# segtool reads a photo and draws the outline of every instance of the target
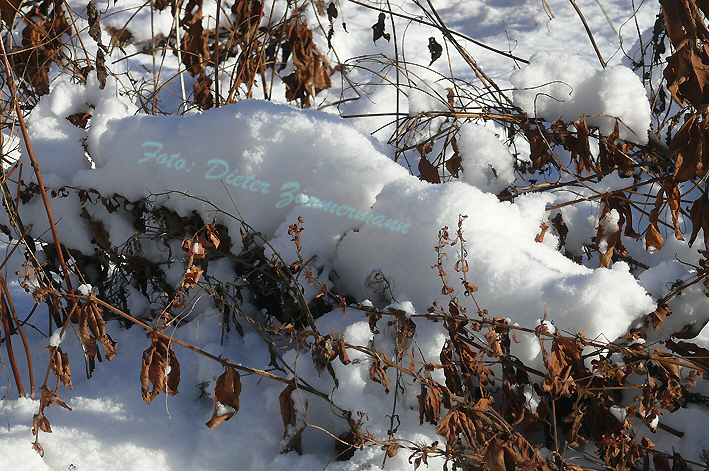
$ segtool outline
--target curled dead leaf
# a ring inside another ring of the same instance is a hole
[[[668,315],[669,317],[672,313],[669,309],[667,303],[663,302],[664,303],[659,304],[656,310],[649,315],[652,322],[654,331],[657,331]]]
[[[206,257],[206,251],[204,246],[202,242],[198,236],[197,240],[189,239],[184,239],[182,245],[182,250],[194,258],[201,259]]]
[[[418,169],[420,174],[420,178],[431,183],[441,183],[441,181],[437,168],[432,164],[428,161],[424,155],[422,155],[419,161],[418,165]]]
[[[176,395],[178,392],[178,387],[180,379],[180,367],[168,339],[158,335],[157,333],[149,332],[146,337],[152,339],[152,343],[150,347],[143,352],[140,377],[142,397],[148,404],[163,391],[171,395]],[[149,382],[152,383],[152,390],[149,389]]]
[[[89,24],[89,36],[96,41],[99,47],[106,49],[102,43],[101,33],[101,29],[99,21],[99,12],[94,3],[90,1],[87,6],[87,16]]]
[[[57,378],[57,390],[60,383],[73,389],[69,364],[68,355],[57,346],[51,346],[47,348],[50,352],[50,361],[49,366]]]
[[[424,421],[435,425],[439,423],[442,402],[441,399],[441,390],[439,386],[435,384],[432,384],[428,387],[421,385],[421,394],[418,395],[420,424],[424,424]]]
[[[378,17],[378,22],[372,25],[373,33],[373,40],[375,44],[377,39],[383,38],[388,41],[390,41],[390,34],[385,32],[385,22],[386,16],[384,13],[380,13]]]
[[[342,337],[331,334],[321,338],[314,346],[312,356],[317,372],[321,373],[325,370],[331,361],[338,357],[342,364],[346,365],[350,363],[346,350],[344,340]]]
[[[182,283],[180,289],[183,290],[188,290],[194,288],[199,280],[204,270],[200,267],[196,265],[189,265],[186,269],[184,274]]]
[[[214,410],[212,417],[206,424],[208,428],[212,429],[223,422],[228,420],[234,416],[238,412],[240,404],[241,383],[239,373],[233,368],[228,368],[217,380],[214,392],[215,398]]]
[[[108,72],[105,65],[105,57],[104,52],[100,47],[97,51],[96,60],[96,64],[97,78],[99,82],[99,89],[102,90],[105,88],[106,82],[108,76]]]
[[[37,435],[40,430],[46,433],[52,433],[50,422],[48,420],[42,413],[38,413],[33,416],[33,435]]]
[[[298,413],[295,408],[295,403],[293,397],[293,393],[296,389],[295,385],[290,384],[280,393],[279,400],[282,420],[285,428],[282,446],[282,453],[287,453],[294,450],[300,455],[303,453],[302,448],[301,437],[305,427],[304,421],[300,418]]]
[[[42,390],[40,402],[40,410],[44,410],[46,408],[51,406],[51,404],[57,404],[66,409],[70,411],[73,410],[69,406],[54,393],[50,388],[46,386],[42,386]]]
[[[543,243],[544,237],[549,227],[546,223],[542,221],[540,225],[540,233],[535,236],[535,242],[539,243]]]
[[[388,394],[389,392],[389,385],[385,370],[381,366],[379,361],[375,360],[370,367],[369,372],[370,379],[375,382],[379,383],[383,385],[385,389],[385,393]]]
[[[703,229],[705,249],[709,249],[709,200],[706,195],[702,195],[698,199],[694,201],[690,211],[690,216],[692,223],[692,231],[689,242],[689,246],[692,246],[697,236],[700,229]]]
[[[109,361],[114,358],[117,352],[116,347],[118,343],[107,334],[105,329],[106,323],[102,316],[101,311],[97,304],[92,301],[87,301],[81,309],[79,320],[79,333],[86,350],[86,354],[90,357],[96,357],[98,354],[97,340],[101,342],[104,347],[105,355]]]

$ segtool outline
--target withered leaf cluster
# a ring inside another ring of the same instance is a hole
[[[310,98],[314,97],[321,91],[331,87],[329,64],[325,57],[321,54],[313,41],[312,32],[309,28],[305,19],[298,15],[294,21],[289,22],[284,32],[288,44],[284,51],[290,51],[295,70],[290,74],[282,78],[286,88],[286,100],[291,101],[299,100],[303,107],[310,107]]]
[[[88,300],[81,309],[79,317],[79,334],[85,349],[86,354],[92,362],[99,354],[97,341],[103,345],[106,359],[110,361],[116,354],[116,349],[117,343],[105,330],[106,323],[98,306],[94,301]]]
[[[51,425],[45,414],[45,409],[50,407],[52,404],[56,404],[70,411],[73,410],[65,402],[56,395],[55,391],[52,391],[48,386],[43,386],[41,390],[40,406],[38,413],[33,416],[33,433],[37,438],[33,444],[33,448],[40,453],[41,457],[44,455],[44,451],[38,440],[38,435],[40,430],[46,433],[52,433]]]
[[[189,256],[187,264],[180,287],[180,291],[186,291],[195,287],[201,276],[204,271],[204,267],[194,264],[195,260],[202,260],[206,258],[207,254],[206,249],[217,249],[220,244],[220,240],[217,229],[213,225],[208,224],[193,238],[183,240],[182,248]]]
[[[702,17],[702,13],[706,16],[709,11],[709,5],[706,1],[682,0],[677,1],[669,0],[660,0],[669,39],[675,49],[664,71],[664,76],[667,82],[667,86],[675,100],[680,104],[688,103],[700,111],[705,111],[709,103],[709,89],[707,85],[709,78],[709,50],[706,45],[709,40],[709,32]]]
[[[50,346],[46,348],[49,350],[50,354],[49,366],[51,370],[57,378],[57,385],[54,390],[57,392],[61,384],[73,390],[73,385],[71,379],[71,375],[68,356],[65,352],[63,352],[59,346]]]
[[[22,44],[15,52],[14,66],[17,76],[27,81],[38,95],[44,95],[49,93],[49,67],[54,62],[61,63],[62,59],[61,49],[63,45],[61,40],[62,34],[72,34],[72,27],[66,17],[63,2],[56,0],[45,0],[34,6],[23,18],[25,26],[22,32]],[[14,3],[8,3],[2,10],[3,17],[6,21],[15,14]]]
[[[172,395],[177,395],[180,378],[180,366],[172,348],[169,339],[154,332],[150,332],[146,335],[152,341],[150,347],[143,352],[140,378],[142,397],[149,404],[162,392]],[[152,384],[152,391],[150,388],[148,383]]]

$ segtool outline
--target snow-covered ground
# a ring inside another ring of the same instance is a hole
[[[441,295],[441,281],[433,266],[440,228],[455,228],[461,213],[470,269],[466,278],[480,287],[475,300],[493,315],[533,329],[545,315],[559,329],[610,342],[637,325],[675,281],[690,275],[678,259],[695,264],[700,256],[684,242],[667,235],[664,250],[647,254],[642,241],[625,244],[632,258],[651,267],[638,277],[624,261],[599,269],[597,259],[579,265],[556,250],[558,237],[550,231],[541,243],[534,242],[542,223],[554,215],[545,208],[571,199],[567,192],[528,194],[503,203],[495,195],[515,181],[514,158],[494,125],[469,123],[462,127],[459,143],[464,171],[461,180],[433,186],[410,173],[404,159],[394,162],[394,148],[385,142],[393,131],[392,115],[344,119],[339,116],[394,113],[399,102],[401,113],[440,109],[450,75],[471,82],[476,76],[454,50],[427,69],[414,64],[429,64],[428,37],[444,42],[438,29],[396,18],[398,48],[418,80],[404,87],[410,101],[360,67],[350,77],[361,85],[362,98],[318,111],[253,100],[180,117],[180,83],[176,77],[160,95],[162,110],[173,116],[150,116],[139,112],[122,82],[111,77],[103,91],[92,74],[86,86],[75,85],[63,75],[31,113],[28,123],[30,138],[47,186],[91,189],[135,200],[153,195],[159,203],[185,216],[195,210],[205,221],[217,218],[235,237],[241,224],[218,210],[236,214],[266,236],[272,248],[290,262],[298,255],[287,229],[302,216],[302,257],[314,259],[321,276],[357,299],[422,315]],[[72,411],[55,406],[47,411],[53,432],[39,434],[45,457],[32,450],[32,417],[39,409],[39,397],[18,397],[5,356],[0,371],[0,470],[165,470],[270,469],[307,470],[412,469],[408,452],[387,459],[380,446],[367,446],[345,462],[335,461],[335,438],[348,428],[321,398],[305,395],[295,400],[299,418],[310,425],[303,434],[303,454],[281,454],[283,431],[279,402],[283,384],[243,374],[239,414],[212,430],[205,427],[213,408],[212,392],[221,365],[175,345],[181,368],[180,394],[158,396],[150,406],[142,400],[139,380],[142,352],[151,344],[140,327],[124,329],[112,321],[106,329],[118,343],[118,356],[98,364],[90,380],[82,372],[80,342],[70,329],[61,345],[71,360],[74,389],[61,388],[59,394]],[[608,68],[602,71],[576,12],[567,1],[550,0],[551,19],[540,0],[435,0],[435,8],[450,29],[531,62],[529,66],[462,40],[482,70],[513,98],[522,111],[549,120],[575,120],[584,114],[619,116],[625,122],[620,137],[644,144],[650,120],[650,106],[639,78],[625,64],[639,33],[651,30],[660,5],[648,2],[579,0]],[[377,439],[387,439],[393,396],[368,378],[370,365],[332,363],[340,385],[337,389],[329,373],[318,375],[309,357],[287,348],[282,355],[304,381],[330,395],[333,405],[366,416],[365,427]],[[243,338],[233,331],[223,343],[219,312],[206,298],[195,303],[187,322],[170,332],[174,337],[253,369],[268,369],[272,355],[258,333],[247,326]],[[383,64],[350,59],[370,54],[394,55],[394,41],[371,40],[378,12],[341,0],[332,45],[341,60],[379,70]],[[693,461],[709,446],[706,409],[691,408],[661,417],[664,424],[686,433],[683,440],[661,432],[651,438],[659,450],[677,450]],[[381,335],[373,335],[362,312],[335,310],[316,321],[320,333],[341,332],[349,344],[379,348],[393,358],[392,332],[380,322]],[[169,32],[172,22],[169,9],[151,18],[149,7],[132,17],[140,1],[102,2],[102,26],[128,27],[138,41]],[[79,196],[71,193],[51,200],[61,241],[71,248],[92,254],[92,235],[79,211]],[[419,444],[441,440],[432,424],[419,425],[418,385],[406,384],[398,402],[398,436]],[[597,199],[560,209],[569,230],[565,247],[576,255],[595,233],[601,209]],[[657,337],[706,318],[709,301],[697,286],[670,301],[670,308],[683,316],[669,319]],[[420,357],[437,361],[445,338],[443,326],[417,318],[416,340]],[[104,222],[115,245],[131,239],[137,231],[117,212],[96,205],[87,207],[90,217]],[[36,385],[43,381],[50,330],[44,320],[26,329],[32,350]],[[113,49],[114,73],[152,68],[152,58],[131,45]],[[174,242],[171,253],[158,253],[168,281],[178,286],[185,268],[179,242]],[[526,364],[541,367],[540,349],[535,335],[520,334],[512,352]],[[38,237],[48,230],[43,204],[37,197],[21,207],[22,218],[33,223],[32,235]],[[34,302],[15,281],[18,268],[7,265],[4,276],[13,282],[13,300],[21,318],[28,316]],[[332,88],[317,96],[314,109],[353,95],[334,75]],[[233,274],[233,262],[222,258],[209,264],[208,275],[224,280]],[[392,284],[389,292],[375,293],[365,282],[375,273],[384,273]],[[93,116],[88,132],[73,125],[65,117],[90,110]],[[134,313],[153,306],[134,288],[128,295]],[[393,11],[416,17],[422,14],[413,2],[395,2]],[[596,191],[624,188],[628,181],[609,175]],[[614,120],[598,115],[587,122],[610,134]],[[177,72],[177,58],[167,55],[161,73],[172,77]],[[452,248],[444,267],[453,279],[456,256]],[[442,469],[443,459],[429,458],[429,469]],[[696,343],[709,348],[709,336],[700,335]],[[317,36],[317,45],[327,51],[326,38]],[[242,308],[249,315],[258,315],[247,302]],[[216,13],[212,4],[205,6],[205,17]],[[184,74],[188,91],[195,80]],[[32,319],[47,314],[42,305]],[[273,97],[285,96],[277,84]],[[365,357],[351,350],[350,360]],[[85,159],[84,143],[94,162]],[[69,2],[80,13],[81,2]]]

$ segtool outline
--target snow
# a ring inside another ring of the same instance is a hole
[[[625,419],[627,415],[627,410],[623,407],[616,405],[612,405],[614,406],[609,407],[609,411],[615,416],[618,421],[623,422]]]
[[[538,322],[540,326],[543,326],[550,335],[554,335],[556,332],[556,327],[550,322],[545,320],[539,319]]]
[[[302,216],[301,254],[320,275],[367,308],[399,309],[417,323],[414,361],[437,361],[446,338],[444,327],[421,318],[433,303],[443,301],[441,279],[435,266],[438,231],[445,226],[453,234],[461,216],[469,269],[465,278],[479,287],[474,299],[492,314],[522,328],[544,325],[548,334],[584,332],[586,337],[610,342],[637,326],[675,282],[688,279],[688,267],[675,259],[697,261],[697,252],[671,237],[661,253],[645,254],[641,243],[626,246],[633,257],[651,267],[638,275],[626,262],[615,261],[610,269],[575,263],[556,249],[559,238],[552,227],[541,244],[534,239],[558,212],[567,224],[566,251],[581,256],[598,226],[605,236],[618,231],[620,215],[614,209],[601,218],[599,200],[589,200],[548,212],[547,207],[566,201],[567,193],[529,193],[504,202],[496,196],[517,180],[516,166],[528,152],[519,142],[509,142],[504,127],[473,119],[460,127],[461,178],[437,186],[420,180],[402,159],[394,163],[392,146],[387,143],[395,110],[401,119],[449,111],[446,88],[453,85],[448,75],[473,83],[476,74],[458,56],[443,57],[426,69],[412,64],[429,64],[428,39],[439,31],[400,22],[396,28],[406,52],[408,80],[402,78],[401,93],[363,68],[353,67],[351,77],[361,83],[362,99],[338,107],[342,115],[383,114],[372,118],[341,119],[336,105],[318,110],[299,110],[285,104],[249,100],[203,112],[182,110],[176,79],[158,95],[164,115],[151,116],[138,111],[139,93],[112,76],[102,91],[92,73],[84,87],[62,75],[30,113],[29,134],[47,188],[96,189],[102,196],[121,195],[134,202],[145,197],[186,217],[195,212],[205,220],[224,224],[234,239],[244,221],[265,236],[268,256],[276,251],[289,263],[298,255],[287,229]],[[36,398],[18,396],[6,371],[0,369],[0,416],[8,426],[0,428],[0,471],[79,469],[213,470],[237,466],[241,469],[381,469],[384,452],[374,445],[357,451],[351,461],[335,462],[335,437],[349,428],[326,401],[304,393],[292,393],[298,424],[284,431],[278,399],[285,385],[243,374],[239,413],[213,431],[204,427],[213,409],[213,389],[222,366],[172,343],[180,363],[180,395],[159,397],[149,406],[140,399],[140,355],[149,345],[142,330],[108,322],[107,330],[118,343],[118,357],[97,364],[91,380],[83,376],[81,343],[71,334],[27,329],[38,382],[43,348],[61,345],[72,361],[74,389],[58,391],[73,411],[54,407],[46,411],[54,433],[41,435],[44,459],[32,449],[31,419],[40,406]],[[462,41],[479,63],[530,117],[571,121],[583,117],[609,135],[619,117],[620,138],[645,143],[650,122],[650,104],[638,75],[621,63],[620,42],[593,1],[580,1],[610,67],[601,70],[569,2],[549,1],[557,18],[549,20],[539,4],[508,5],[497,2],[439,0],[436,6],[450,27],[507,51],[531,61],[527,66]],[[306,352],[284,339],[279,353],[300,379],[329,394],[333,404],[363,419],[367,431],[380,441],[388,438],[393,392],[370,380],[367,354],[349,349],[350,365],[332,361],[339,388],[327,372],[319,376]],[[69,191],[50,199],[63,244],[90,256],[95,250],[86,216],[103,223],[115,246],[129,242],[166,272],[167,281],[177,287],[184,271],[180,241],[162,245],[144,236],[124,218],[130,205],[110,213],[102,204],[86,205],[87,215],[78,214],[79,196]],[[253,369],[270,372],[271,353],[255,330],[246,324],[243,338],[232,332],[222,344],[221,312],[203,295],[174,333],[174,337]],[[345,342],[395,356],[395,331],[386,317],[379,321],[380,334],[373,334],[364,313],[350,308],[345,315],[338,309],[316,320],[320,332],[341,334]],[[393,43],[371,41],[371,25],[377,13],[343,1],[338,6],[349,33],[338,23],[332,45],[344,61],[374,53],[394,54]],[[699,283],[668,301],[674,315],[646,340],[649,346],[691,323],[702,326],[709,316],[709,301]],[[121,28],[126,24],[138,40],[150,40],[151,31],[168,35],[173,21],[168,9],[151,17],[148,7],[131,18],[142,2],[132,0],[111,6],[101,25]],[[398,436],[419,444],[441,440],[432,424],[419,424],[418,385],[404,376],[397,408]],[[658,447],[674,446],[694,459],[709,445],[704,408],[662,416],[668,426],[688,431],[684,441],[652,438]],[[143,319],[164,308],[164,300],[147,297],[136,286],[126,285],[124,293],[131,312]],[[519,331],[511,352],[529,367],[543,368],[538,338]],[[49,229],[43,204],[36,198],[20,208],[34,238],[46,237]],[[137,55],[138,45],[113,50],[114,70],[152,68],[149,56]],[[460,298],[463,290],[453,264],[461,258],[459,245],[444,247],[443,269]],[[209,262],[209,276],[233,282],[235,261],[224,259]],[[626,0],[603,2],[616,26],[627,20],[631,8]],[[291,436],[307,423],[302,436],[304,455],[279,454]],[[11,286],[18,311],[28,314],[35,302],[16,283]],[[419,143],[437,133],[447,117],[437,115],[413,139]],[[527,410],[535,414],[541,401],[532,385],[521,388]],[[385,460],[387,470],[411,470],[407,452]],[[72,125],[65,117],[81,111],[93,114],[88,131]],[[651,30],[656,7],[643,6],[637,17],[641,30]],[[313,108],[340,100],[340,85],[319,95]],[[601,191],[626,187],[628,181],[611,175],[594,189]],[[178,77],[177,59],[167,54],[164,73]],[[255,320],[265,316],[246,302],[241,308]],[[308,300],[320,291],[301,279]],[[614,366],[626,366],[621,353],[608,355]],[[609,409],[621,422],[627,416],[624,406]],[[391,6],[399,12],[418,11],[411,3]],[[429,457],[429,469],[441,469],[445,460]],[[86,297],[94,288],[84,282],[77,289]],[[30,169],[27,152],[21,145],[20,160]],[[219,402],[218,416],[235,410]],[[216,5],[205,4],[205,16],[215,15]],[[443,371],[434,370],[430,377],[444,383]],[[601,253],[608,249],[605,237],[597,243]],[[315,36],[321,50],[327,49],[323,36]],[[580,188],[579,196],[589,198],[595,193]],[[233,57],[223,67],[234,67]]]
[[[235,411],[237,410],[232,407],[225,405],[220,402],[217,401],[217,411],[216,415],[219,416],[231,414],[237,412]]]
[[[569,121],[573,121],[585,115],[588,123],[598,126],[604,135],[608,135],[614,130],[616,116],[623,122],[619,124],[620,138],[639,143],[647,143],[646,133],[650,123],[650,107],[645,90],[638,76],[629,68],[619,65],[600,70],[579,56],[560,52],[541,52],[532,56],[529,65],[511,75],[510,79],[515,87],[513,98],[515,104],[524,110],[527,114],[553,122],[560,118]]]
[[[64,339],[66,335],[65,331],[62,335],[62,330],[63,329],[59,328],[54,331],[49,340],[49,346],[55,347],[59,347],[61,343]]]
[[[525,399],[525,406],[528,410],[534,414],[536,414],[540,401],[538,396],[536,392],[533,387],[529,384],[525,384],[522,390],[523,395]]]
[[[498,193],[514,181],[514,160],[507,147],[500,140],[492,129],[472,123],[465,123],[461,128],[460,132],[459,147],[462,158],[463,176],[461,180],[486,192]]]

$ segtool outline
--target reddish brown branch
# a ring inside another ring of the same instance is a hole
[[[12,346],[11,335],[8,310],[4,301],[4,294],[0,291],[0,309],[2,320],[2,325],[6,347],[11,368],[20,396],[24,396],[25,392],[22,383],[17,366],[14,353]]]

